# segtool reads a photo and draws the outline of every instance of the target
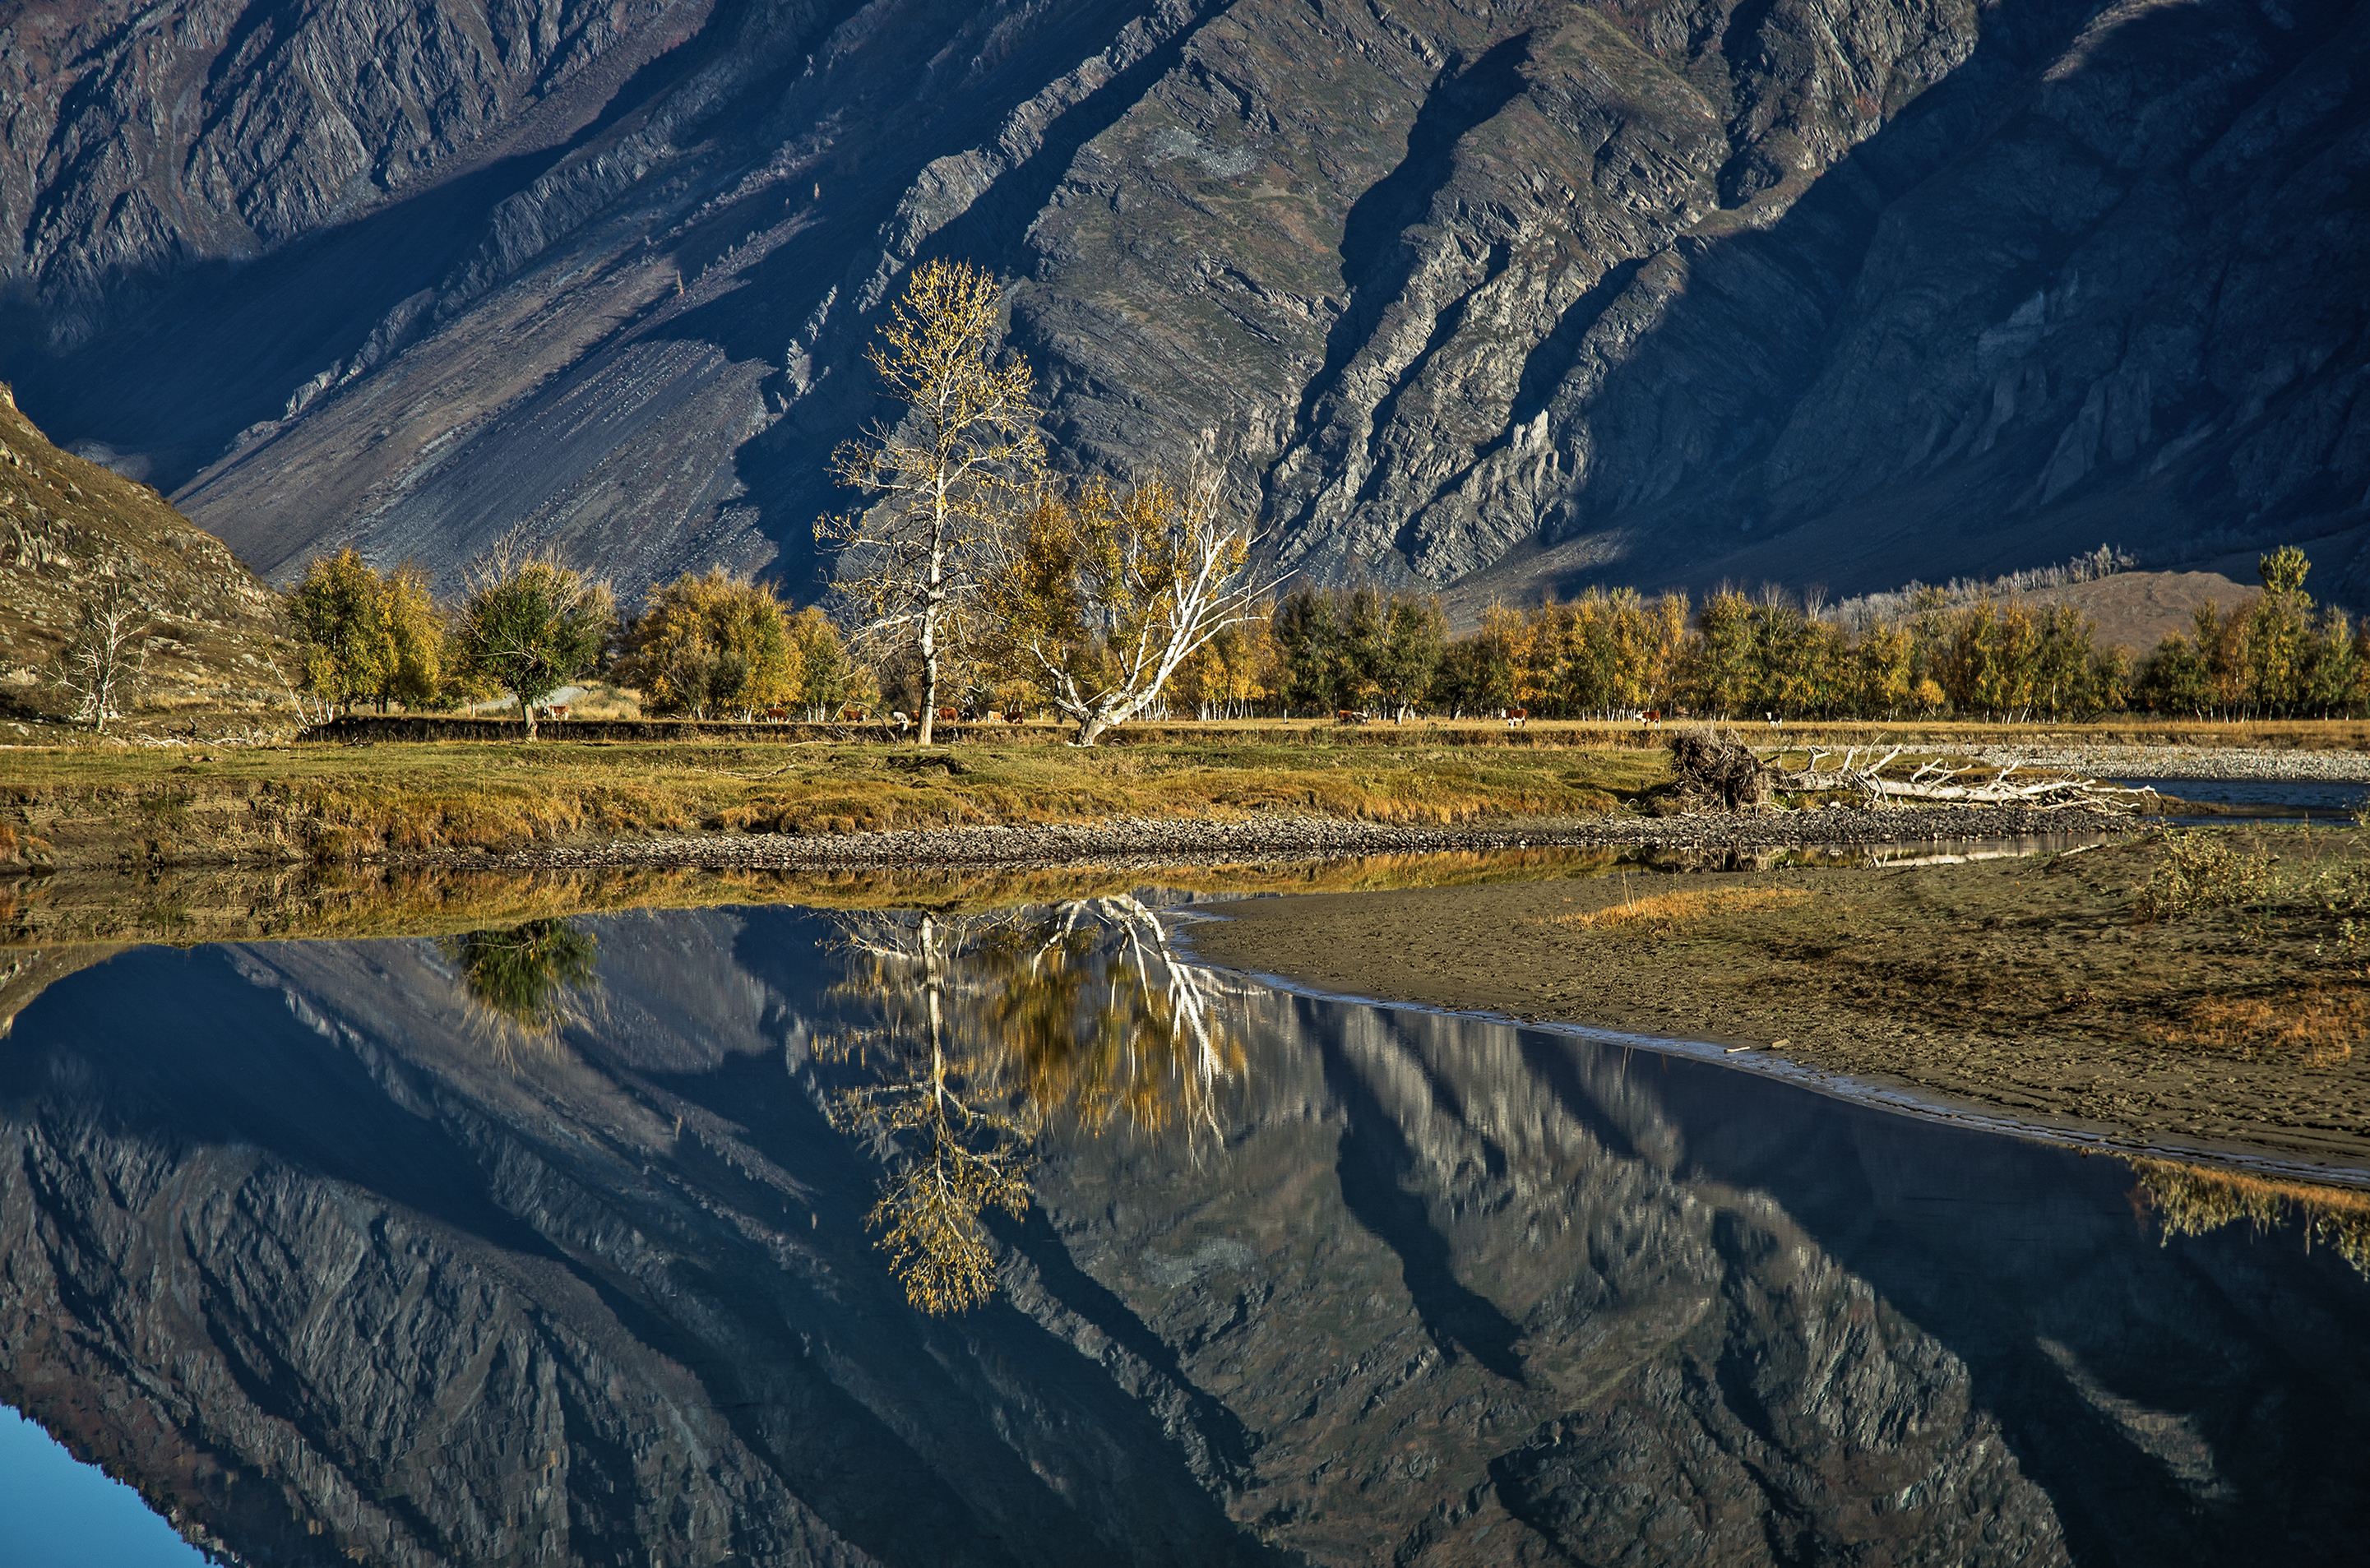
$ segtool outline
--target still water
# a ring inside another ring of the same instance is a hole
[[[733,910],[605,915],[444,939],[133,949],[56,981],[0,1037],[0,1398],[128,1483],[220,1560],[283,1563],[859,1563],[2284,1562],[2354,1560],[2370,1512],[2370,1228],[2356,1207],[1904,1118],[1715,1065],[1494,1023],[1299,997],[1193,966],[1176,946],[1177,901],[1150,892],[988,914]],[[0,1517],[0,1562],[22,1562],[37,1532],[121,1523],[63,1489]]]

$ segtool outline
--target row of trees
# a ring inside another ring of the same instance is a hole
[[[1524,610],[1493,605],[1472,634],[1448,640],[1436,601],[1374,592],[1297,590],[1204,662],[1227,701],[1247,712],[1419,706],[1451,714],[1521,708],[1542,716],[1586,717],[1647,710],[1792,718],[1902,718],[1948,714],[2000,720],[2060,719],[2140,708],[2179,715],[2300,716],[2370,712],[2370,652],[2344,611],[2316,605],[2302,587],[2310,563],[2287,546],[2261,559],[2264,592],[2227,611],[2202,602],[2189,633],[2169,637],[2136,662],[2124,647],[2099,646],[2093,622],[2071,607],[1926,590],[1891,615],[1824,615],[1771,589],[1754,596],[1724,589],[1695,606],[1685,596],[1599,590]],[[1180,683],[1180,695],[1216,694],[1194,670]]]
[[[467,570],[464,602],[446,612],[413,567],[375,572],[351,549],[315,566],[290,602],[306,646],[305,688],[330,706],[449,704],[504,690],[527,711],[558,686],[603,669],[639,690],[648,710],[713,718],[795,706],[818,719],[880,696],[915,715],[926,745],[941,712],[1051,707],[1076,722],[1080,744],[1147,712],[1194,711],[1207,717],[1348,709],[1584,716],[1647,710],[1808,718],[1962,716],[2057,719],[2143,706],[2168,713],[2330,714],[2370,708],[2370,668],[2350,618],[2304,593],[2308,563],[2291,546],[2262,558],[2264,593],[2227,613],[2202,605],[2192,628],[2135,661],[2074,609],[1952,589],[1918,589],[1829,611],[1773,589],[1689,598],[1603,589],[1527,609],[1492,606],[1471,635],[1452,638],[1437,600],[1373,589],[1291,589],[1253,568],[1252,536],[1224,520],[1216,475],[1199,467],[1127,486],[1060,483],[1047,470],[1027,361],[997,353],[999,293],[987,274],[934,262],[915,269],[869,358],[904,414],[835,452],[832,468],[864,501],[817,524],[818,538],[840,552],[839,605],[790,611],[767,586],[716,571],[658,589],[631,624],[619,625],[607,587],[510,539]],[[2104,549],[2054,574],[2076,582],[2126,564]]]
[[[961,711],[1055,707],[1080,720],[1082,739],[1156,706],[1215,718],[1354,709],[1582,717],[1643,710],[1830,719],[1957,715],[2050,721],[2138,708],[2170,715],[2326,715],[2370,711],[2370,658],[2350,617],[2304,593],[2307,561],[2291,547],[2262,558],[2265,592],[2228,612],[2203,603],[2191,627],[2136,662],[2073,609],[2008,600],[1921,603],[1849,626],[1776,593],[1716,592],[1697,608],[1683,596],[1592,591],[1574,601],[1486,611],[1476,632],[1453,639],[1437,600],[1374,590],[1297,589],[1272,601],[1248,604],[1239,564],[1185,562],[1140,543],[1214,536],[1159,525],[1162,512],[1204,504],[1161,478],[1131,492],[1090,485],[1072,498],[1041,498],[1023,521],[1010,565],[978,586],[989,624],[941,637],[936,693]],[[853,652],[820,606],[791,611],[768,586],[715,570],[655,590],[638,619],[618,627],[597,590],[546,559],[489,564],[457,613],[437,607],[420,574],[404,567],[378,575],[350,550],[316,565],[291,601],[306,643],[306,690],[333,705],[449,706],[502,691],[541,695],[594,670],[640,691],[646,712],[733,718],[788,706],[817,721],[881,699],[927,712],[934,689],[914,649],[875,643]],[[1194,617],[1197,590],[1227,601],[1227,620],[1196,643],[1176,632]]]
[[[463,602],[450,610],[436,603],[424,573],[408,564],[378,573],[351,548],[315,563],[288,600],[289,617],[304,641],[303,690],[334,713],[374,703],[380,708],[449,709],[507,692],[521,703],[531,738],[538,704],[570,682],[600,673],[639,689],[646,712],[742,719],[783,705],[795,705],[811,718],[828,718],[866,688],[834,624],[815,607],[793,613],[769,586],[718,569],[658,589],[634,621],[620,624],[607,587],[543,555],[529,554],[508,539],[471,567]]]

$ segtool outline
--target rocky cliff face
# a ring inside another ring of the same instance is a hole
[[[1011,341],[1039,362],[1064,460],[1124,472],[1218,442],[1283,557],[1315,573],[1458,585],[1461,599],[1593,580],[1700,583],[1729,574],[1852,589],[2024,564],[2108,538],[2179,565],[2302,539],[2340,598],[2366,596],[2352,560],[2370,504],[2364,19],[2358,4],[2161,0],[1517,0],[1506,5],[1069,0],[972,7],[919,0],[656,0],[392,6],[52,0],[1,23],[0,216],[9,322],[0,355],[36,414],[85,450],[154,476],[267,570],[347,539],[447,568],[519,521],[633,584],[711,559],[809,577],[824,452],[879,410],[857,353],[905,267],[931,254],[977,259],[1012,280]]]
[[[1031,1216],[1001,1234],[1005,1299],[960,1320],[909,1311],[862,1222],[880,1167],[823,1121],[814,1038],[844,1023],[823,922],[788,911],[602,918],[601,1005],[562,1050],[497,1060],[432,945],[397,942],[134,952],[59,982],[19,1015],[0,1072],[0,1393],[248,1561],[505,1562],[1542,1563],[1627,1560],[2175,1562],[2340,1556],[2364,1523],[2360,1280],[2337,1258],[2239,1231],[2160,1248],[2123,1201],[2129,1176],[2020,1143],[1918,1128],[1790,1090],[1743,1099],[1712,1070],[1463,1021],[1256,995],[1227,1009],[1246,1047],[1216,1128],[1049,1139]]]

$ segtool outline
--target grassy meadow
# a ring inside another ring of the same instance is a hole
[[[1589,815],[1621,809],[1665,774],[1660,752],[1637,748],[1449,745],[1411,727],[1401,745],[1309,743],[1306,731],[1231,737],[1206,744],[1151,743],[1086,750],[1042,744],[976,742],[926,750],[880,742],[696,744],[539,742],[130,750],[86,748],[10,753],[0,764],[0,855],[23,865],[67,866],[282,860],[336,861],[693,833],[841,833],[926,828],[1086,822],[1117,817],[1225,820],[1278,813],[1422,824]]]
[[[1120,818],[1227,821],[1282,814],[1438,826],[1632,811],[1668,772],[1660,732],[1631,724],[1338,724],[1269,722],[1147,725],[1090,750],[1065,745],[1066,727],[973,728],[953,744],[924,750],[868,729],[827,734],[785,726],[778,739],[724,726],[715,739],[588,740],[548,727],[543,739],[40,747],[0,750],[0,865],[52,868],[168,864],[332,863],[700,833],[822,834],[970,826],[1076,823]],[[2047,726],[1851,723],[1747,728],[1752,744],[1799,749],[1897,743],[1917,756],[2073,745],[2172,744],[2314,750],[2370,750],[2370,722],[2295,720],[2227,724]]]

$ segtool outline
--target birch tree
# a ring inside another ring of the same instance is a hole
[[[69,698],[75,721],[90,723],[101,734],[109,719],[120,717],[137,702],[145,665],[146,640],[154,623],[144,601],[120,580],[104,585],[78,600],[73,624],[52,665],[51,680]]]
[[[909,647],[919,660],[924,686],[917,743],[932,745],[943,656],[963,637],[996,537],[1016,497],[1035,481],[1044,460],[1031,402],[1034,377],[1025,360],[992,362],[1000,318],[999,290],[991,275],[966,264],[932,261],[915,271],[868,358],[890,392],[908,406],[895,429],[877,424],[862,440],[841,444],[830,463],[839,483],[868,494],[868,505],[817,522],[817,540],[842,550],[841,591],[860,607],[870,639]]]
[[[1043,491],[1023,520],[1007,558],[989,585],[987,599],[1004,664],[1043,688],[1052,705],[1079,725],[1076,745],[1093,746],[1105,729],[1134,718],[1156,702],[1173,675],[1225,629],[1254,619],[1260,602],[1287,574],[1261,575],[1248,566],[1253,536],[1220,518],[1217,472],[1197,467],[1179,482],[1158,473],[1129,491],[1093,480],[1069,499]]]

